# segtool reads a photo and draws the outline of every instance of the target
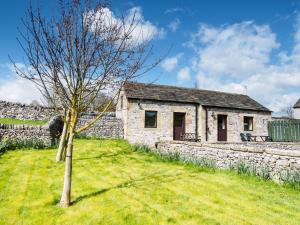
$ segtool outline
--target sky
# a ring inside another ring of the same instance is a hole
[[[148,34],[154,46],[153,54],[157,57],[164,57],[163,61],[154,69],[137,80],[141,82],[152,82],[163,84],[214,90],[236,93],[247,94],[279,115],[283,112],[285,108],[294,104],[300,96],[300,1],[292,0],[193,0],[178,0],[126,1],[116,0],[111,3],[110,11],[116,19],[121,11],[129,15],[134,11],[139,17],[141,24],[139,28]],[[16,39],[18,35],[17,28],[22,27],[21,20],[30,1],[4,0],[0,4],[0,100],[5,100],[28,103],[34,100],[40,100],[41,96],[33,84],[16,76],[8,55],[21,65],[24,61],[24,55]],[[57,10],[53,1],[39,0],[32,0],[33,5],[39,5],[47,17]]]

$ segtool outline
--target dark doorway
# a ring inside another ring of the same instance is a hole
[[[173,139],[176,140],[181,140],[182,135],[185,133],[185,113],[178,113],[174,112],[173,121]]]
[[[227,115],[218,115],[218,141],[227,141]]]

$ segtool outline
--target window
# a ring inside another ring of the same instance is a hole
[[[245,115],[244,120],[244,131],[253,131],[253,117],[246,117]]]
[[[157,126],[157,111],[145,111],[145,128],[156,128]]]

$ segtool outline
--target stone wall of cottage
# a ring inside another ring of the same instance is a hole
[[[128,100],[122,92],[121,96],[118,102],[116,111],[117,117],[122,119],[124,124],[124,137],[133,143],[140,143],[152,145],[159,141],[166,141],[173,140],[173,112],[186,112],[186,133],[195,133],[196,121],[196,106],[192,104],[182,103],[176,103],[153,101],[148,101]],[[198,134],[200,137],[202,142],[206,142],[206,135],[208,134],[207,142],[216,142],[218,134],[218,125],[217,116],[220,114],[227,115],[227,142],[241,142],[241,138],[240,133],[251,133],[254,135],[268,135],[268,131],[267,127],[268,123],[271,119],[271,113],[267,112],[261,112],[246,110],[226,109],[198,106]],[[158,112],[157,117],[157,128],[144,128],[145,112],[147,110],[153,110]],[[244,116],[253,117],[253,131],[244,131]],[[207,134],[206,133],[206,108],[208,119],[207,123],[208,127]]]
[[[87,130],[81,133],[89,137],[106,138],[123,138],[124,134],[123,133],[124,129],[123,128],[123,123],[122,119],[116,117],[115,113],[111,112],[107,112],[109,113],[105,113],[103,117],[99,120],[91,127]],[[89,122],[93,120],[97,115],[98,114],[92,113],[85,113],[80,116],[78,123],[78,127],[80,127]]]
[[[200,143],[188,142],[172,141],[170,142],[162,142],[158,143],[157,148],[153,150],[162,154],[170,155],[175,153],[179,155],[180,159],[192,162],[200,162],[204,159],[209,159],[216,163],[217,167],[222,169],[235,167],[238,162],[244,162],[246,165],[256,169],[258,173],[263,169],[267,169],[272,179],[279,180],[282,173],[288,171],[300,171],[300,144],[274,143],[228,143],[224,144],[214,143]]]
[[[27,105],[25,104],[8,102],[4,101],[0,101],[0,118],[14,118],[24,120],[44,120],[48,121],[53,117],[59,113],[53,108],[46,107],[40,106]]]
[[[119,100],[116,109],[116,114],[118,118],[121,118],[124,124],[124,137],[132,143],[141,143],[154,146],[155,142],[173,140],[173,112],[186,112],[186,133],[196,133],[195,129],[196,127],[196,107],[194,104],[162,102],[156,101],[148,101],[128,100],[124,92],[121,92]],[[218,134],[218,125],[217,116],[220,114],[227,115],[227,142],[241,142],[241,138],[240,133],[251,133],[254,135],[268,135],[268,131],[267,127],[268,123],[271,119],[271,113],[247,110],[242,110],[208,107],[198,106],[198,134],[203,142],[216,142]],[[157,128],[144,128],[145,112],[147,110],[153,110],[158,112],[157,117]],[[244,131],[244,116],[253,117],[253,131]],[[208,121],[207,120],[208,129],[206,135],[206,110]],[[208,136],[206,141],[206,136]]]
[[[166,141],[173,140],[173,113],[176,112],[186,113],[185,118],[185,129],[187,133],[195,133],[196,123],[195,125],[196,117],[196,106],[192,104],[163,102],[153,101],[145,101],[131,100],[132,99],[123,101],[123,108],[122,110],[119,108],[119,115],[122,119],[124,123],[125,131],[124,136],[129,142],[134,143],[146,144],[152,146],[159,141]],[[145,128],[145,110],[157,111],[157,128]],[[117,108],[119,107],[121,103],[118,103]]]
[[[120,93],[116,106],[116,117],[122,120],[123,124],[123,136],[126,140],[127,127],[126,123],[127,125],[128,111],[128,101],[126,97],[125,92],[122,90]]]
[[[229,109],[215,108],[207,108],[208,112],[207,111],[208,121],[208,142],[216,142],[218,135],[218,115],[227,115],[227,142],[241,142],[240,133],[250,133],[254,135],[268,135],[268,123],[271,119],[271,113],[267,112],[262,112],[242,110]],[[253,117],[253,131],[244,131],[244,116]],[[205,120],[206,113],[204,109],[201,113],[202,120]],[[207,129],[201,129],[201,137],[206,137],[205,130]],[[204,127],[204,125],[201,126]]]

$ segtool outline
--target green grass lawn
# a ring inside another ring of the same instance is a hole
[[[21,120],[13,118],[0,118],[0,124],[7,124],[24,125],[32,125],[36,126],[43,125],[47,124],[47,121],[39,120]]]
[[[104,140],[75,140],[72,199],[74,203],[71,207],[64,209],[58,206],[63,179],[64,163],[54,163],[55,150],[42,150],[10,151],[1,156],[0,161],[0,224],[110,224],[120,225],[125,224],[210,224],[299,224],[300,218],[300,191],[285,187],[253,177],[240,176],[230,171],[214,171],[195,167],[174,162],[165,162],[148,153],[133,152],[129,144],[124,141]]]

